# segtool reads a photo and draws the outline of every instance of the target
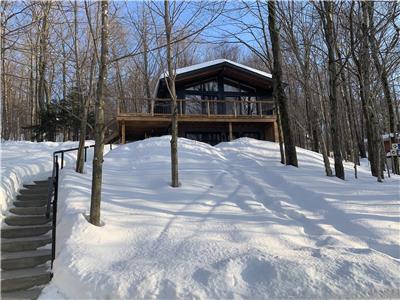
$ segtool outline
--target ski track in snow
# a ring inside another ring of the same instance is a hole
[[[345,163],[346,181],[325,177],[322,157],[318,154],[298,148],[299,168],[279,164],[279,150],[277,144],[249,139],[240,139],[214,147],[194,141],[179,138],[180,179],[183,185],[177,189],[170,188],[169,137],[165,136],[120,146],[105,157],[103,184],[102,216],[105,226],[97,227],[88,224],[83,215],[89,213],[91,170],[89,164],[87,174],[77,174],[67,168],[62,173],[59,202],[58,243],[54,280],[43,292],[41,299],[71,298],[134,299],[167,299],[182,298],[205,299],[237,298],[258,299],[263,298],[400,297],[400,267],[399,176],[388,179],[382,184],[377,183],[366,168],[359,167],[359,180],[352,178],[352,165]]]

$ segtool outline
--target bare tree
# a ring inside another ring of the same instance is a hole
[[[107,78],[108,56],[108,0],[101,0],[101,48],[99,64],[100,64],[96,95],[95,108],[95,142],[93,163],[91,197],[90,216],[90,221],[93,225],[100,226],[100,208],[101,200],[102,178],[103,157],[104,145],[104,91]]]
[[[371,55],[376,69],[378,73],[382,88],[385,101],[387,106],[389,125],[389,131],[390,135],[391,143],[396,143],[395,132],[396,134],[395,116],[394,107],[389,85],[388,71],[388,67],[383,60],[383,56],[379,57],[379,46],[378,41],[376,37],[376,27],[374,24],[374,2],[367,2],[365,4],[369,19],[369,33],[368,35]],[[390,42],[388,52],[395,48],[398,44],[399,38],[399,29],[393,35],[392,39]],[[400,174],[399,164],[399,160],[397,156],[393,156],[393,170],[395,174]],[[394,7],[386,22],[394,22],[395,19],[399,14]],[[396,8],[397,3],[393,1],[393,4]],[[385,28],[386,26],[382,26]]]
[[[177,98],[175,86],[175,82],[176,74],[173,65],[172,40],[171,36],[172,34],[172,24],[170,16],[169,7],[169,0],[164,0],[164,20],[166,36],[167,63],[168,69],[168,77],[166,77],[167,86],[171,99],[171,142],[170,140],[171,148],[171,187],[179,187],[178,160],[178,125],[177,114],[178,116],[177,107]]]
[[[334,5],[333,2],[322,2],[323,6],[319,9],[324,29],[326,44],[328,51],[328,61],[329,83],[330,116],[331,118],[331,129],[332,143],[334,155],[335,167],[335,176],[344,180],[345,176],[342,158],[342,154],[340,150],[340,133],[339,129],[338,106],[338,100],[337,89],[338,83],[336,63],[336,57],[335,53],[336,45],[334,29],[333,16]]]
[[[273,58],[273,90],[274,96],[277,100],[279,107],[279,111],[282,125],[285,148],[286,165],[298,166],[297,155],[295,146],[289,121],[289,116],[287,106],[287,100],[283,85],[282,74],[282,63],[279,32],[276,23],[276,10],[275,1],[268,1],[268,10],[269,14],[268,18],[269,22],[269,31],[271,39]]]

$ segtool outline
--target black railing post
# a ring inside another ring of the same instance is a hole
[[[58,161],[57,161],[55,165],[55,171],[54,190],[53,209],[52,228],[52,254],[51,267],[53,270],[53,263],[55,258],[56,242],[56,228],[57,210],[58,190],[59,169]]]
[[[59,171],[63,168],[64,164],[64,152],[76,151],[80,148],[71,148],[69,149],[54,151],[53,156],[53,168],[52,173],[51,180],[49,184],[48,201],[46,210],[45,214],[48,219],[50,216],[51,204],[52,206],[52,249],[51,268],[53,268],[53,262],[55,258],[56,246],[56,237],[57,209],[58,197]],[[93,145],[83,147],[85,150],[85,162],[87,158],[87,149],[95,146]],[[61,153],[61,165],[60,167],[59,160],[59,153]]]

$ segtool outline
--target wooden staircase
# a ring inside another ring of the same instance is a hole
[[[118,122],[117,122],[116,118],[113,118],[107,122],[105,126],[106,130],[105,133],[104,144],[114,143],[115,142],[119,141],[120,137],[119,130]]]
[[[51,260],[51,245],[52,241],[51,232],[52,228],[51,223],[51,216],[48,220],[45,215],[48,193],[49,181],[38,181],[31,185],[24,185],[24,189],[21,189],[14,202],[14,207],[10,208],[10,214],[4,219],[1,230],[1,299],[36,299],[40,294],[44,284],[48,283],[51,279],[50,267],[48,262]]]

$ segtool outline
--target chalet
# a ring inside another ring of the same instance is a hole
[[[219,59],[175,70],[176,72],[176,88],[178,100],[178,131],[179,136],[208,143],[213,145],[223,141],[227,141],[242,137],[250,137],[258,139],[273,141],[277,141],[277,129],[272,98],[272,76],[265,72],[225,59]],[[165,80],[165,76],[161,76],[158,82],[152,99],[142,99],[134,104],[125,102],[118,105],[117,118],[121,142],[132,141],[154,136],[169,135],[171,122],[171,108],[168,89]]]

